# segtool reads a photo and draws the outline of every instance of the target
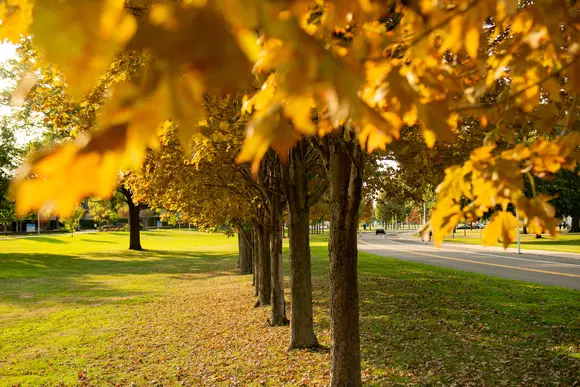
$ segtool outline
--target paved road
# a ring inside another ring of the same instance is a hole
[[[549,285],[580,289],[580,255],[564,254],[537,255],[528,253],[521,255],[509,252],[491,252],[456,244],[436,248],[431,244],[423,244],[416,237],[388,234],[386,236],[369,234],[361,234],[359,238],[359,250],[382,256],[417,262],[506,278],[526,281]]]

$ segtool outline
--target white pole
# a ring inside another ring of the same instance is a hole
[[[37,227],[38,228],[37,233],[39,236],[40,234],[40,211],[38,211]]]
[[[520,224],[517,208],[516,206],[516,217],[518,221],[517,234],[517,254],[519,255],[521,254],[520,243],[520,231],[519,222]]]

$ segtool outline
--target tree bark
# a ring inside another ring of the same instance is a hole
[[[239,270],[240,274],[244,275],[252,273],[252,251],[246,233],[249,231],[240,230],[238,233],[239,259]]]
[[[284,284],[282,258],[283,226],[282,218],[281,177],[281,166],[280,159],[277,155],[273,155],[269,164],[269,184],[270,188],[269,197],[269,205],[271,232],[271,250],[270,254],[271,262],[271,281],[272,285],[271,304],[271,326],[287,325],[287,321],[285,313]]]
[[[337,133],[329,137],[330,152],[328,173],[330,192],[330,233],[329,246],[331,305],[331,374],[330,385],[334,387],[361,387],[361,377],[357,267],[357,237],[358,215],[362,194],[362,182],[363,154],[355,139],[347,143],[341,134]]]
[[[258,293],[259,305],[262,306],[270,305],[271,301],[271,293],[272,289],[271,280],[271,264],[269,244],[270,240],[270,234],[263,224],[256,225],[258,244]]]
[[[291,319],[290,324],[291,328],[290,349],[307,348],[313,348],[319,345],[313,326],[312,289],[311,270],[311,255],[309,237],[309,207],[305,152],[306,143],[302,141],[295,146],[290,152],[288,161],[283,170],[284,174],[284,185],[288,207],[289,255],[290,259]]]
[[[135,204],[134,204],[132,200],[128,200],[129,212],[129,223],[130,241],[129,250],[142,250],[140,239],[140,224],[139,220],[140,206]]]
[[[572,219],[571,227],[570,232],[575,233],[580,232],[580,216],[573,216]]]
[[[271,305],[271,326],[277,326],[286,325],[288,321],[285,312],[284,283],[282,261],[282,239],[283,225],[281,217],[281,211],[276,214],[276,210],[272,215],[272,223],[273,229],[271,235],[272,240],[271,247],[271,280],[272,284]]]
[[[141,207],[133,202],[133,196],[131,191],[123,186],[119,186],[118,191],[120,192],[125,196],[126,202],[129,208],[129,222],[130,242],[129,249],[134,250],[142,250],[140,239],[140,213]]]
[[[252,249],[253,283],[255,291],[255,296],[258,297],[259,293],[259,278],[258,276],[259,272],[258,267],[259,269],[259,243],[257,237],[256,227],[254,225],[251,232],[252,238]]]

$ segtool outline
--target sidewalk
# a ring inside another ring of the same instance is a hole
[[[70,233],[62,232],[54,233],[49,233],[40,233],[42,234],[32,233],[24,235],[0,235],[0,241],[3,240],[20,239],[25,238],[46,237],[63,236],[70,235]],[[91,229],[89,230],[84,230],[75,232],[75,234],[87,234],[99,232],[95,229]]]

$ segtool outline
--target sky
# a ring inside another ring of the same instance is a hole
[[[8,60],[16,57],[16,50],[17,46],[10,43],[5,42],[0,44],[0,65],[4,62]],[[24,130],[18,130],[16,133],[17,143],[20,147],[21,146],[32,140],[34,138],[38,136],[38,133],[28,133]],[[10,106],[0,105],[0,116],[10,114],[15,108]],[[14,86],[10,81],[6,80],[0,79],[0,90],[10,87]]]

